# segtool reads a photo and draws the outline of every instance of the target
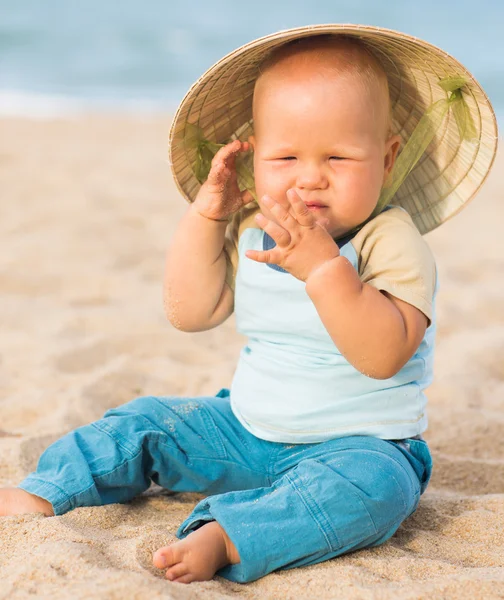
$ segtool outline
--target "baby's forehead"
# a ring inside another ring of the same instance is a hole
[[[367,98],[375,106],[383,106],[380,112],[385,120],[390,121],[390,100],[387,76],[377,57],[358,39],[345,36],[320,36],[300,40],[277,48],[261,63],[254,90],[253,107],[254,113],[267,103],[275,91],[298,85],[307,91],[313,86],[322,86],[330,93],[329,87],[334,84],[340,85],[342,81],[345,89],[357,89],[362,98]]]
[[[380,92],[386,92],[388,97],[388,85],[386,73],[378,59],[360,40],[346,36],[315,36],[286,44],[274,50],[266,58],[259,67],[254,92],[261,89],[272,85],[276,86],[299,81],[307,85],[319,76],[330,81],[345,78],[345,85],[354,86],[361,86],[364,90],[380,96]]]

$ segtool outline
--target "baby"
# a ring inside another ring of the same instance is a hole
[[[424,389],[432,377],[436,269],[432,255],[405,209],[390,206],[375,214],[380,193],[397,157],[401,137],[391,134],[391,108],[386,74],[377,59],[356,38],[321,36],[290,43],[273,52],[261,66],[253,97],[254,134],[246,141],[234,140],[215,153],[209,175],[179,224],[168,248],[164,303],[170,323],[184,331],[202,331],[218,326],[235,311],[238,330],[250,339],[241,353],[230,391],[224,388],[211,398],[142,397],[107,412],[101,420],[72,431],[43,452],[36,470],[17,487],[0,490],[0,515],[32,512],[58,516],[77,507],[125,502],[147,489],[152,481],[172,491],[194,491],[207,494],[177,531],[178,542],[155,551],[153,562],[170,580],[185,583],[210,579],[216,573],[232,581],[250,582],[275,570],[318,563],[347,552],[383,544],[415,510],[431,475],[431,454],[420,434],[426,429]],[[235,160],[246,151],[253,151],[256,204],[251,190],[238,190]]]

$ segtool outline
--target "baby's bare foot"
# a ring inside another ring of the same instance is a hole
[[[19,514],[42,512],[45,516],[54,516],[52,505],[47,501],[35,495],[31,494],[20,488],[0,488],[0,516],[7,516]]]
[[[212,578],[216,571],[229,564],[235,564],[241,562],[238,552],[224,530],[217,521],[211,521],[194,531],[185,538],[169,546],[161,548],[153,554],[153,564],[160,569],[166,568],[165,577],[175,582],[184,583],[208,580]]]

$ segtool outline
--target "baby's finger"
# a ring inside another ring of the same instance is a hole
[[[253,194],[247,189],[242,192],[241,193],[241,198],[244,205],[248,204],[256,200],[253,195]]]
[[[231,174],[231,172],[224,163],[220,163],[211,168],[207,180],[207,184],[211,186],[223,186],[228,179]]]
[[[278,246],[288,246],[291,241],[291,237],[289,233],[283,228],[274,222],[266,218],[262,213],[258,213],[254,218],[261,228],[275,241]]]
[[[294,211],[292,208],[290,203],[287,198],[281,196],[276,200],[290,215],[294,217],[295,215]]]
[[[295,190],[291,188],[288,190],[286,195],[294,212],[294,216],[300,225],[309,227],[315,225],[315,219],[313,213],[311,212]]]
[[[248,250],[245,252],[245,256],[257,262],[273,264],[278,264],[277,259],[275,259],[275,254],[271,251],[264,251]]]
[[[239,140],[235,140],[227,144],[218,150],[212,160],[212,167],[213,167],[220,163],[223,163],[230,167],[234,166],[234,159],[236,154],[241,150],[243,145],[247,145],[246,146],[248,150],[248,142],[243,143]]]
[[[297,223],[295,216],[287,209],[280,203],[269,196],[265,195],[263,198],[263,202],[269,209],[278,219],[282,227],[283,227],[289,231],[295,227]]]
[[[323,229],[327,230],[330,222],[330,219],[328,218],[320,218],[316,220],[316,224],[323,228]]]

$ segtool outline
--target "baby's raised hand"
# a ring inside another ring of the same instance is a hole
[[[219,150],[213,158],[210,171],[207,179],[202,185],[193,204],[194,209],[207,218],[218,221],[227,221],[229,216],[236,212],[243,206],[255,200],[249,190],[241,192],[238,187],[235,160],[238,153],[250,150],[250,143],[234,140]]]
[[[324,220],[318,222],[294,189],[289,189],[287,193],[287,202],[285,206],[268,196],[263,196],[262,201],[275,217],[276,222],[266,218],[261,212],[254,217],[257,223],[276,243],[275,247],[266,251],[246,250],[246,256],[258,262],[277,264],[302,281],[306,281],[311,273],[320,265],[340,255],[338,246],[332,237],[325,228]]]

